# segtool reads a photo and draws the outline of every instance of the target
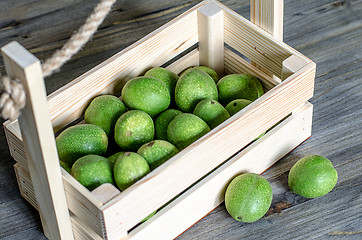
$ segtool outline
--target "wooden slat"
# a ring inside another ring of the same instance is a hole
[[[214,3],[210,2],[203,6],[198,9],[198,28],[199,50],[199,57],[200,65],[206,66],[211,68],[216,71],[219,76],[222,76],[224,73],[224,27],[223,12],[221,8]]]
[[[284,0],[250,0],[250,21],[272,35],[272,36],[281,41],[283,41],[283,16]]]
[[[273,78],[266,74],[258,68],[254,66],[235,53],[230,50],[226,48],[225,49],[225,74],[240,73],[246,73],[251,74],[259,78],[262,83],[263,87],[268,91],[280,83]]]
[[[249,21],[223,5],[217,2],[215,3],[223,8],[224,13],[225,43],[232,47],[251,60],[260,66],[270,75],[275,75],[280,78],[281,75],[282,63],[285,59],[294,54],[299,56],[309,62],[311,61],[287,45],[279,41],[275,40],[271,34],[267,33]]]
[[[154,239],[171,239],[180,234],[219,205],[224,199],[224,191],[228,182],[235,176],[241,173],[251,172],[260,174],[270,167],[277,161],[296,147],[302,142],[311,136],[312,110],[312,104],[306,103],[296,112],[273,129],[260,139],[243,150],[205,178],[168,205],[162,209],[154,216],[142,225],[131,231],[128,237],[133,240]],[[182,221],[175,221],[175,219],[182,219]]]
[[[55,132],[74,120],[81,116],[90,99],[97,95],[106,93],[113,94],[119,94],[120,89],[127,80],[141,74],[146,70],[152,67],[159,66],[163,64],[192,46],[198,41],[197,22],[197,16],[196,9],[203,5],[204,1],[198,5],[151,33],[94,68],[53,93],[48,98],[50,113]]]
[[[123,234],[153,211],[157,209],[206,174],[224,161],[288,114],[294,109],[310,98],[313,94],[313,90],[315,73],[315,63],[310,63],[299,71],[246,107],[244,111],[241,111],[233,116],[159,167],[138,182],[134,184],[101,208],[103,213],[104,230],[109,239],[113,239],[120,234]],[[243,126],[250,126],[247,129]]]
[[[19,123],[21,127],[25,152],[27,156],[28,167],[31,175],[34,189],[38,205],[43,228],[45,235],[51,239],[70,239],[73,237],[69,215],[64,191],[55,141],[47,104],[45,86],[42,75],[40,61],[33,55],[16,42],[13,42],[8,44],[1,49],[3,55],[6,71],[9,76],[20,80],[23,86],[26,97],[26,104],[19,119]]]
[[[63,168],[62,170],[63,180],[66,193],[69,210],[74,213],[77,217],[96,233],[102,236],[102,228],[101,217],[100,209],[102,205],[102,202],[95,198],[88,189],[87,189],[82,185],[74,178],[67,172]]]
[[[198,66],[199,64],[199,52],[196,48],[189,53],[184,56],[180,59],[176,61],[168,66],[166,68],[176,73],[177,74],[181,73],[183,70],[191,66]]]

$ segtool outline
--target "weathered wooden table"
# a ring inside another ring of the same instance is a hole
[[[315,93],[311,101],[314,105],[313,129],[311,138],[281,160],[264,174],[272,185],[274,196],[272,207],[264,218],[255,223],[245,224],[233,220],[227,213],[223,205],[220,206],[180,236],[180,239],[362,239],[362,138],[362,0],[352,0],[332,1],[328,0],[312,1],[284,0],[284,41],[291,46],[313,60],[317,65]],[[160,26],[200,1],[170,0],[147,1],[143,0],[123,1],[119,0],[90,43],[57,73],[46,79],[47,91],[50,93]],[[63,0],[59,1],[43,0],[0,0],[0,47],[13,40],[17,41],[41,59],[45,59],[64,44],[72,33],[80,26],[99,0]],[[10,156],[3,131],[1,129],[0,142],[0,239],[44,239],[38,213],[20,196],[13,167],[14,161]],[[305,199],[290,192],[287,185],[287,178],[290,167],[300,158],[311,154],[317,154],[325,156],[330,159],[338,171],[339,177],[337,184],[333,191],[325,196],[317,199]],[[221,2],[248,18],[249,14],[249,0],[226,1]],[[3,63],[0,59],[0,73],[4,72]]]

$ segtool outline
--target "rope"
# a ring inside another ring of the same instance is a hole
[[[87,43],[96,31],[99,26],[103,21],[110,11],[112,6],[116,0],[101,0],[95,8],[93,12],[86,20],[85,24],[79,28],[79,29],[68,41],[61,49],[56,51],[51,57],[45,60],[42,66],[43,77],[49,76],[56,71],[63,65]],[[19,81],[6,76],[0,76],[1,81],[0,84],[0,109],[1,117],[6,120],[6,119],[15,120],[19,117],[21,110],[25,105],[25,93],[23,87]]]

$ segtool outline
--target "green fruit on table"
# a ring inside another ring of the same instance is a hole
[[[231,116],[238,112],[242,109],[244,108],[251,103],[252,103],[252,101],[245,99],[235,99],[226,105],[226,109],[229,113]]]
[[[199,117],[205,121],[209,126],[212,130],[214,128],[224,121],[230,117],[230,115],[228,111],[218,102],[214,100],[208,99],[204,99],[197,104],[193,112],[193,114]]]
[[[125,153],[126,152],[120,151],[122,152],[118,152],[108,157],[109,162],[110,161],[112,167],[112,169],[116,161],[119,157]]]
[[[184,113],[175,117],[170,123],[167,130],[167,137],[169,141],[173,144],[180,150],[185,148],[198,139],[210,131],[210,127],[200,118],[195,115],[188,113]]]
[[[219,101],[222,105],[226,106],[230,102],[236,99],[247,99],[253,101],[259,97],[264,93],[261,84],[257,78],[251,75],[247,74],[232,74],[226,76],[219,80],[217,86],[219,93]]]
[[[121,95],[122,99],[126,106],[130,109],[141,110],[147,113],[153,117],[167,109],[170,103],[170,94],[168,89],[166,85],[161,81],[155,78],[151,77],[137,77],[130,80],[126,83],[122,89]]]
[[[168,109],[160,114],[155,120],[155,139],[164,140],[168,141],[167,140],[167,128],[170,122],[178,115],[182,114],[182,112],[178,110],[174,109]]]
[[[104,183],[109,183],[114,184],[112,171],[111,164],[107,158],[101,156],[95,155],[87,155],[78,159],[73,165],[71,169],[71,175],[80,182],[80,183],[91,191]]]
[[[143,157],[147,162],[149,165],[151,170],[153,170],[178,153],[179,151],[174,145],[166,141],[162,140],[154,140],[150,142],[143,145],[138,149],[137,153]]]
[[[218,100],[218,93],[216,85],[213,79],[209,75],[204,72],[200,70],[195,68],[190,69],[185,71],[179,79],[176,85],[175,90],[175,99],[177,107],[183,112],[187,112],[191,113],[194,109],[198,102],[206,98],[214,100]]]
[[[233,179],[228,186],[225,193],[225,206],[228,212],[235,220],[245,222],[254,222],[258,220],[264,216],[269,209],[271,205],[272,199],[272,189],[268,181],[260,175],[252,173],[246,173],[238,176]]]
[[[93,99],[87,108],[85,112],[84,117],[85,123],[93,124],[97,125],[103,129],[109,136],[112,130],[113,131],[115,123],[122,114],[126,112],[126,107],[120,99],[115,96],[111,95],[103,95],[97,97]]]
[[[123,191],[137,181],[150,172],[149,166],[144,158],[138,154],[133,152],[126,152],[118,158],[115,164],[113,169],[115,182],[120,190]]]
[[[102,128],[96,125],[90,124],[82,124],[69,127],[62,132],[56,137],[56,141],[57,149],[60,161],[61,161],[70,166],[79,158],[86,155],[90,154],[103,155],[107,150],[108,143],[108,139],[107,135]]]
[[[218,82],[219,78],[218,74],[211,68],[204,66],[196,66],[188,68],[181,73],[180,76],[187,70],[191,68],[196,68],[203,71],[209,75],[214,81],[216,83]]]
[[[151,117],[146,113],[142,111],[138,110],[130,110],[122,115],[117,121],[115,125],[114,136],[116,142],[122,149],[130,151],[137,151],[139,147],[148,142],[153,140],[154,134],[154,123]]]
[[[175,101],[174,100],[174,93],[176,84],[179,77],[178,75],[171,71],[167,69],[161,67],[157,67],[149,70],[143,75],[147,77],[152,77],[157,79],[161,81],[166,85],[171,97],[171,102]]]
[[[291,191],[301,196],[308,198],[313,198],[320,197],[326,194],[332,190],[337,182],[338,176],[337,172],[333,166],[330,160],[322,156],[316,155],[312,155],[303,158],[296,162],[294,166],[290,170],[288,178],[288,184]]]

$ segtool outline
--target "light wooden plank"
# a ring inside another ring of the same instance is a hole
[[[2,48],[2,51],[7,74],[12,77],[19,79],[23,85],[26,95],[26,105],[19,120],[21,126],[25,152],[28,157],[28,167],[31,174],[35,193],[39,208],[44,232],[47,237],[51,239],[71,239],[73,236],[63,185],[53,131],[50,120],[46,98],[45,88],[41,70],[40,61],[15,41]]]
[[[270,90],[281,82],[278,81],[266,74],[258,68],[254,66],[229,49],[225,48],[225,73],[227,74],[240,73],[246,73],[251,74],[259,78],[263,86],[266,90]]]
[[[199,51],[196,49],[192,50],[192,51],[173,63],[166,67],[168,69],[178,74],[180,73],[185,69],[192,66],[198,66],[199,64]]]
[[[270,91],[266,93],[243,110],[233,116],[159,167],[139,181],[124,191],[118,196],[106,204],[101,208],[103,215],[104,231],[110,239],[115,239],[119,234],[123,234],[149,214],[160,207],[189,186],[216,167],[263,132],[279,121],[297,107],[303,103],[313,95],[313,91],[315,72],[315,63],[310,63]],[[250,126],[247,129],[243,126]]]
[[[251,172],[260,174],[270,167],[277,161],[295,148],[302,142],[309,138],[311,134],[312,116],[313,108],[311,104],[307,103],[296,112],[273,129],[260,139],[250,145],[194,186],[158,212],[158,213],[143,224],[131,231],[127,239],[137,240],[150,239],[172,239],[179,235],[200,219],[206,215],[224,201],[224,192],[228,182],[235,176],[241,173]],[[175,219],[182,219],[182,221],[175,221]]]
[[[121,193],[119,189],[114,186],[113,184],[109,183],[104,183],[95,189],[91,192],[94,197],[98,200],[104,204],[116,196]]]
[[[308,64],[305,60],[305,59],[299,57],[295,55],[292,55],[283,61],[282,66],[282,72],[281,79],[284,80],[303,67]]]
[[[223,12],[221,8],[214,3],[210,2],[203,6],[198,9],[198,27],[199,49],[199,57],[200,65],[207,66],[211,68],[217,72],[220,77],[224,74],[224,25]]]
[[[267,33],[249,21],[223,5],[221,3],[215,2],[217,4],[224,10],[224,31],[225,43],[227,44],[248,58],[253,62],[262,67],[265,72],[271,76],[275,74],[279,79],[281,75],[282,62],[287,58],[293,54],[299,56],[309,62],[312,61],[284,43],[276,40],[271,34]]]
[[[250,0],[250,21],[264,30],[280,41],[283,41],[283,18],[284,0]]]
[[[120,52],[50,95],[48,98],[50,114],[55,132],[74,120],[81,116],[90,99],[97,95],[104,94],[119,94],[120,89],[124,85],[126,81],[141,74],[146,70],[152,67],[160,66],[192,46],[197,43],[198,39],[197,24],[197,12],[195,10],[206,3],[202,2],[171,21]]]

